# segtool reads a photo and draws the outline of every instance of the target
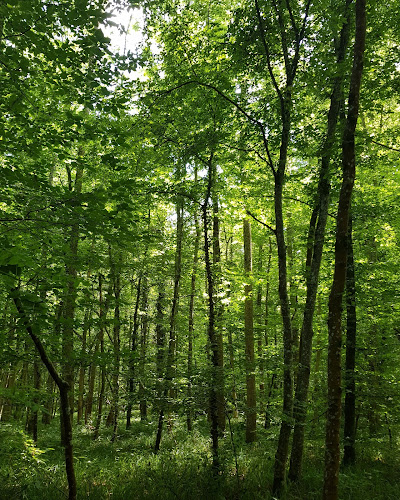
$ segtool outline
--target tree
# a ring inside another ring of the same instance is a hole
[[[307,294],[301,331],[299,359],[294,407],[294,418],[295,422],[290,464],[289,478],[293,481],[297,481],[300,475],[304,441],[305,422],[307,410],[307,399],[312,351],[313,325],[313,320],[319,280],[319,276],[327,221],[330,195],[330,161],[335,143],[335,133],[342,102],[342,91],[344,80],[344,67],[350,27],[350,11],[349,6],[350,2],[345,3],[345,20],[340,32],[339,41],[336,51],[337,70],[333,86],[329,111],[326,136],[324,142],[319,175],[317,197],[310,219],[307,246],[306,274],[307,278]]]
[[[347,259],[347,245],[350,205],[355,175],[355,136],[359,107],[359,99],[364,57],[366,29],[366,5],[364,0],[356,0],[356,22],[353,64],[348,101],[348,110],[342,145],[343,174],[337,216],[335,251],[335,270],[329,300],[329,311],[328,324],[329,336],[328,359],[328,404],[326,434],[326,447],[323,497],[326,499],[338,499],[338,484],[340,449],[341,384],[341,324],[342,298],[345,286]]]

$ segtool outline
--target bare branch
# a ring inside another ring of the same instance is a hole
[[[400,149],[398,149],[388,145],[386,145],[375,140],[369,137],[369,140],[373,143],[383,147],[386,149],[391,150],[396,152],[400,152]]]
[[[246,213],[250,216],[256,221],[268,229],[274,233],[272,234],[276,234],[276,230],[264,222],[259,219],[253,214],[248,210],[246,210]]]

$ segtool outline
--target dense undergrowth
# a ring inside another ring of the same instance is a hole
[[[117,441],[111,444],[108,430],[104,429],[98,440],[93,442],[90,430],[82,425],[75,429],[74,443],[76,472],[78,485],[78,498],[127,500],[140,499],[168,500],[271,499],[270,492],[277,429],[260,429],[258,442],[248,446],[244,441],[244,423],[232,422],[232,433],[228,430],[225,437],[221,442],[221,474],[216,477],[212,473],[207,421],[197,420],[192,433],[188,433],[185,427],[176,422],[164,435],[161,450],[156,456],[153,451],[155,423],[135,421],[130,431],[121,430]],[[8,424],[2,423],[0,429],[0,499],[9,500],[25,499],[30,500],[59,500],[67,498],[67,491],[62,449],[59,444],[58,422],[54,421],[51,426],[40,426],[37,446],[31,441],[16,423]],[[357,465],[342,471],[340,479],[340,498],[344,500],[398,500],[400,496],[400,462],[398,449],[391,448],[384,440],[365,440],[359,444]],[[289,485],[284,497],[287,500],[311,500],[321,498],[323,462],[323,436],[315,436],[307,445],[302,481],[298,484]]]

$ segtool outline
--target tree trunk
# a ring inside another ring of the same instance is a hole
[[[283,331],[283,399],[282,418],[274,466],[274,475],[272,491],[274,496],[280,496],[285,481],[286,467],[292,423],[293,395],[293,337],[287,279],[287,252],[285,238],[285,229],[282,202],[291,126],[292,89],[300,57],[300,46],[304,37],[310,1],[305,6],[301,28],[296,28],[297,36],[293,39],[290,49],[287,43],[285,19],[286,13],[295,22],[291,12],[283,3],[274,4],[279,21],[281,48],[284,60],[286,82],[282,90],[275,77],[272,67],[270,49],[266,39],[266,30],[264,26],[264,20],[259,7],[258,0],[255,0],[255,4],[260,40],[264,48],[267,66],[272,85],[275,89],[280,106],[280,118],[281,122],[280,147],[278,165],[274,166],[269,149],[265,128],[260,122],[259,125],[262,130],[263,140],[269,165],[274,176],[274,195],[275,233],[278,253],[279,293]],[[285,12],[286,8],[290,12]]]
[[[266,273],[266,280],[265,303],[264,333],[264,344],[267,349],[270,341],[269,330],[269,313],[270,291],[270,274],[271,270],[272,248],[272,240],[269,236],[268,255],[268,259]],[[269,391],[268,391],[266,404],[263,402],[264,412],[264,428],[269,428],[271,419],[269,408],[276,377],[276,373],[273,373],[271,376]],[[276,333],[275,335],[275,346],[276,344]],[[269,379],[269,375],[267,376],[267,383]]]
[[[75,215],[70,229],[68,249],[66,260],[67,292],[64,299],[63,316],[62,346],[63,362],[63,378],[68,383],[69,389],[69,404],[72,421],[74,409],[74,324],[77,289],[76,281],[77,275],[78,245],[79,239],[79,224]],[[80,195],[82,191],[83,161],[84,152],[79,146],[77,162],[77,166],[73,191],[75,197]],[[75,199],[73,204],[78,203]],[[72,191],[72,184],[70,188]]]
[[[44,408],[42,416],[42,423],[48,426],[51,422],[53,413],[54,399],[53,393],[54,389],[54,381],[50,374],[48,374],[46,385],[46,399],[44,404]]]
[[[329,334],[328,357],[328,403],[326,433],[326,446],[323,496],[324,500],[338,500],[338,488],[340,453],[341,384],[341,333],[342,301],[346,278],[348,225],[350,205],[355,175],[355,132],[359,108],[359,99],[365,47],[366,23],[366,11],[365,0],[356,0],[356,21],[354,55],[348,102],[348,113],[342,142],[343,156],[343,175],[338,207],[337,218],[335,250],[335,264],[334,275],[329,300],[328,330]]]
[[[208,321],[208,336],[211,352],[211,375],[209,405],[210,410],[211,430],[213,465],[213,470],[217,473],[219,469],[218,436],[218,385],[219,379],[218,375],[219,367],[219,348],[215,322],[216,322],[215,301],[215,277],[213,273],[212,263],[210,255],[209,228],[209,217],[208,210],[212,191],[213,181],[213,172],[212,165],[213,155],[211,155],[209,160],[208,169],[208,182],[207,191],[203,205],[202,210],[204,234],[204,247],[207,287],[209,320]]]
[[[352,229],[352,217],[350,213],[349,223],[347,247],[348,252],[347,257],[346,287],[347,323],[346,340],[345,388],[344,425],[344,450],[343,463],[345,466],[355,464],[356,457],[355,448],[356,412],[355,364],[357,323],[356,310],[355,276],[353,246]]]
[[[99,331],[97,334],[95,342],[94,351],[92,357],[93,359],[90,366],[89,375],[88,390],[85,407],[85,424],[88,424],[92,414],[94,393],[96,377],[97,367],[96,360],[100,346],[101,341],[104,334],[104,317],[106,313],[105,306],[103,299],[103,277],[100,273],[98,277],[99,297]]]
[[[247,396],[246,403],[246,442],[248,443],[256,441],[256,395],[255,372],[254,340],[253,323],[253,317],[252,278],[252,253],[251,226],[249,220],[245,218],[243,227],[244,249],[244,268],[246,280],[245,291],[244,317],[245,321],[245,353],[246,375],[246,392]]]
[[[307,293],[301,332],[299,360],[296,389],[294,404],[294,417],[295,423],[289,473],[289,480],[296,481],[300,478],[304,444],[304,435],[307,410],[307,405],[312,350],[313,322],[322,256],[330,195],[330,177],[329,166],[335,139],[335,135],[342,98],[342,90],[344,77],[342,68],[348,44],[350,25],[350,13],[348,7],[350,0],[346,1],[346,19],[341,30],[340,36],[339,49],[337,53],[337,74],[331,96],[330,108],[328,114],[327,132],[323,149],[319,179],[317,198],[309,226],[306,266],[306,273]]]
[[[77,496],[77,490],[73,459],[72,432],[72,425],[70,417],[68,390],[68,384],[60,377],[53,364],[48,357],[40,338],[36,334],[26,315],[20,298],[18,289],[12,289],[11,292],[16,308],[21,317],[22,321],[38,352],[43,363],[52,377],[59,389],[60,395],[60,408],[62,415],[61,421],[62,421],[64,428],[62,431],[65,459],[66,472],[68,483],[69,492],[68,496],[69,500],[76,500]]]
[[[171,398],[175,396],[175,391],[173,387],[173,383],[176,373],[176,319],[178,308],[179,294],[181,277],[182,257],[183,221],[183,200],[179,198],[176,205],[176,214],[177,218],[176,227],[176,242],[175,261],[174,284],[174,289],[170,315],[168,348],[165,373],[164,388],[160,403],[160,408],[156,439],[154,449],[156,453],[159,451],[161,441],[164,418],[165,410],[167,403],[167,396],[169,391]]]
[[[77,424],[80,424],[83,417],[84,403],[85,376],[85,363],[87,343],[87,336],[89,329],[89,315],[91,314],[90,305],[86,310],[84,320],[82,337],[81,358],[80,363],[78,383],[78,392],[77,415]]]
[[[221,435],[223,434],[226,425],[225,404],[224,373],[224,359],[223,336],[222,322],[223,306],[219,297],[219,292],[222,292],[221,287],[221,276],[222,272],[221,267],[220,232],[219,207],[219,203],[218,194],[216,190],[216,166],[213,162],[210,166],[212,173],[212,184],[211,188],[212,204],[212,269],[214,277],[214,286],[215,290],[214,303],[215,321],[214,325],[217,342],[218,358],[218,368],[216,372],[217,380],[216,396],[217,400],[218,428]]]
[[[162,393],[162,382],[163,374],[165,363],[165,332],[164,317],[165,287],[165,283],[162,279],[159,284],[158,298],[156,304],[156,344],[157,348],[156,359],[157,388],[158,401],[160,401]]]
[[[196,285],[199,251],[201,233],[198,218],[197,212],[195,212],[194,218],[196,234],[194,244],[193,262],[190,293],[189,304],[188,344],[187,373],[188,380],[187,395],[188,404],[187,402],[187,426],[188,432],[192,430],[193,413],[192,392],[193,357],[193,345],[194,323],[194,302],[196,290]],[[197,168],[195,171],[195,182],[197,182]]]
[[[117,264],[113,259],[111,246],[109,247],[110,257],[110,267],[112,276],[114,297],[115,302],[114,307],[113,339],[113,353],[114,363],[112,377],[112,411],[113,419],[112,423],[113,427],[111,442],[115,441],[117,435],[119,404],[119,386],[120,364],[120,331],[121,327],[120,310],[121,281],[120,277],[122,258],[120,254],[118,258]]]
[[[289,299],[287,285],[286,250],[282,206],[283,170],[281,173],[276,175],[275,186],[275,202],[276,234],[278,253],[279,285],[279,293],[283,326],[283,347],[284,351],[283,358],[284,365],[283,370],[283,400],[282,419],[279,436],[277,450],[275,456],[273,488],[273,494],[279,497],[285,481],[286,467],[292,423],[293,391],[292,360],[293,356],[292,343],[292,334]],[[285,133],[286,151],[283,152],[286,158],[289,129]]]
[[[33,378],[35,393],[33,400],[34,407],[29,409],[27,425],[27,432],[31,435],[34,442],[37,443],[38,435],[38,406],[40,401],[39,397],[39,393],[41,384],[41,377],[39,361],[36,358],[33,365]]]
[[[106,374],[105,368],[101,366],[101,372],[100,385],[98,395],[98,403],[96,423],[94,429],[93,440],[97,440],[99,434],[101,423],[103,410],[104,396],[105,392]],[[104,355],[104,340],[102,335],[100,342],[100,353]]]
[[[101,358],[103,359],[104,347],[104,334],[105,322],[107,315],[110,297],[111,295],[111,290],[109,290],[106,300],[103,300],[103,289],[102,285],[103,281],[103,276],[99,273],[99,329],[98,336],[96,340],[96,352],[100,349]],[[102,415],[102,411],[105,388],[105,370],[103,366],[101,368],[101,376],[98,400],[98,408],[95,427],[94,425],[94,432],[93,439],[97,439],[100,427]],[[93,362],[92,369],[93,367],[93,385],[95,380],[96,366]],[[93,397],[93,391],[92,393],[92,399]],[[111,281],[110,286],[111,288]]]
[[[126,429],[129,429],[131,425],[131,420],[133,401],[134,382],[135,374],[135,358],[137,346],[137,341],[139,325],[139,311],[140,299],[142,291],[142,284],[143,276],[141,275],[138,280],[137,286],[137,290],[135,306],[132,329],[130,339],[130,353],[129,366],[128,389],[128,393],[127,397],[128,399],[126,421]]]
[[[260,282],[257,286],[256,309],[256,323],[257,353],[257,357],[259,373],[259,401],[263,404],[265,394],[265,388],[264,371],[265,367],[264,350],[263,342],[264,336],[264,331],[262,307],[262,286]],[[260,277],[262,273],[263,259],[262,260],[263,252],[263,248],[262,244],[259,244],[258,249],[258,264],[257,268],[258,276]],[[261,406],[261,412],[263,415],[264,411]]]
[[[145,393],[145,382],[146,376],[145,371],[145,367],[148,331],[148,324],[149,320],[148,313],[148,297],[149,289],[148,280],[146,276],[143,277],[143,289],[141,309],[141,326],[140,347],[139,370],[139,404],[141,421],[145,421],[147,418],[147,403]]]

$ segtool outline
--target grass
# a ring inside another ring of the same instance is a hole
[[[234,444],[228,431],[220,443],[221,473],[216,477],[212,470],[208,424],[203,420],[197,420],[193,432],[189,434],[183,424],[175,423],[171,431],[165,430],[160,452],[155,456],[152,450],[155,434],[155,423],[143,423],[135,420],[130,431],[121,430],[117,441],[111,445],[109,429],[103,429],[98,440],[93,441],[90,431],[84,426],[74,427],[75,464],[79,499],[148,500],[237,500],[271,499],[270,495],[277,428],[269,430],[260,429],[258,442],[251,445],[245,444],[243,422],[232,423]],[[50,426],[40,426],[37,447],[20,429],[17,423],[2,423],[0,429],[0,500],[65,500],[67,490],[63,459],[63,451],[59,444],[58,422],[54,421]],[[340,499],[345,500],[398,500],[400,496],[400,462],[397,451],[386,448],[380,442],[366,442],[357,465],[340,472]],[[322,440],[308,442],[302,479],[298,484],[289,485],[282,500],[312,500],[321,498],[323,458],[323,444]],[[238,467],[237,471],[232,443],[236,451]]]

